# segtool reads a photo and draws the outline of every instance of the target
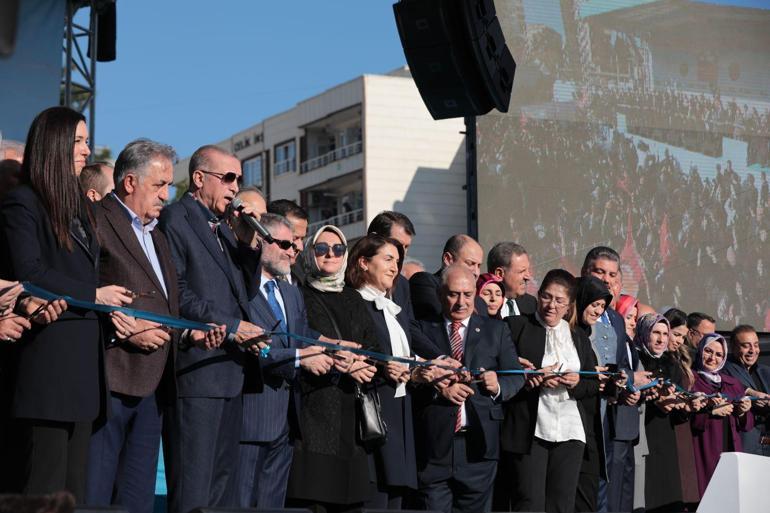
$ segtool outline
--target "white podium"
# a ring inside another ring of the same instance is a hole
[[[770,457],[766,457],[742,453],[722,453],[719,462],[698,508],[696,513],[758,513],[770,511],[770,497],[768,497],[768,478],[770,474]]]

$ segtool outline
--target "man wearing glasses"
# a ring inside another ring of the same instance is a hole
[[[243,423],[239,453],[239,506],[245,508],[270,509],[283,507],[292,459],[292,452],[290,426],[298,426],[299,391],[296,385],[297,374],[304,371],[319,376],[327,373],[333,366],[342,372],[347,372],[346,362],[351,361],[353,354],[338,351],[333,359],[322,347],[304,344],[296,339],[277,334],[272,336],[269,353],[261,361],[262,374],[247,373],[243,397]],[[267,213],[262,215],[260,221],[273,238],[271,242],[261,241],[260,267],[248,281],[250,317],[275,332],[287,332],[311,339],[338,343],[309,328],[303,296],[299,289],[283,279],[289,274],[292,258],[296,257],[297,248],[292,239],[292,224],[283,216]],[[289,398],[294,395],[293,407]]]
[[[259,368],[255,356],[245,352],[266,344],[259,339],[265,330],[250,321],[247,294],[242,272],[245,255],[255,255],[251,248],[237,242],[230,228],[222,220],[228,206],[239,190],[238,181],[242,174],[240,160],[217,146],[209,145],[200,148],[191,156],[189,167],[189,191],[177,202],[162,209],[159,226],[168,240],[176,268],[180,294],[179,312],[182,317],[198,321],[225,324],[230,335],[220,347],[209,350],[196,347],[179,348],[175,357],[176,396],[168,409],[164,430],[164,445],[169,495],[169,512],[186,513],[197,506],[230,507],[237,505],[236,466],[242,418],[242,393],[245,373],[244,362],[254,361],[257,373]],[[241,213],[251,215],[253,210],[247,206]]]

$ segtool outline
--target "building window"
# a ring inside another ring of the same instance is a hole
[[[263,155],[260,155],[247,159],[242,162],[243,176],[243,185],[248,186],[256,186],[261,188],[263,184]]]
[[[278,175],[289,172],[296,172],[296,142],[292,140],[275,146],[274,151],[274,174]]]

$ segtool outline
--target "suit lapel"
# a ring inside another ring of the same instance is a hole
[[[445,354],[449,356],[452,354],[450,341],[445,327],[445,323],[443,321],[433,323],[432,328],[433,333],[431,335],[431,339],[437,344],[439,349]]]
[[[213,232],[209,226],[209,220],[205,218],[203,211],[197,201],[189,195],[186,195],[180,200],[187,210],[191,228],[215,261],[221,268],[227,277],[231,287],[239,298],[241,293],[235,283],[227,257],[217,241],[217,235]]]
[[[476,345],[481,337],[481,323],[476,315],[472,315],[469,320],[466,330],[464,349],[465,362],[470,362],[470,355],[472,355]]]
[[[163,288],[143,249],[141,247],[135,235],[133,227],[129,218],[121,205],[119,205],[112,195],[108,195],[102,202],[102,207],[106,212],[105,216],[112,228],[115,234],[127,251],[145,273],[159,292],[162,293]],[[164,280],[168,281],[168,277],[164,276]]]

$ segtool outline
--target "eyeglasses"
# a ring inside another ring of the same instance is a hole
[[[219,178],[222,183],[228,184],[233,183],[237,181],[240,176],[234,172],[218,173],[200,169],[202,173],[211,175]]]
[[[330,249],[331,249],[335,257],[340,257],[344,255],[348,247],[344,244],[340,243],[332,245],[324,242],[321,242],[314,244],[314,252],[317,257],[322,257],[327,255]]]
[[[565,307],[569,305],[569,300],[565,298],[557,298],[547,293],[540,293],[539,296],[540,300],[546,305],[553,303],[558,307],[561,308]]]
[[[292,241],[272,238],[271,244],[272,243],[276,244],[280,249],[284,250],[295,249],[293,250],[298,251],[297,247]]]

